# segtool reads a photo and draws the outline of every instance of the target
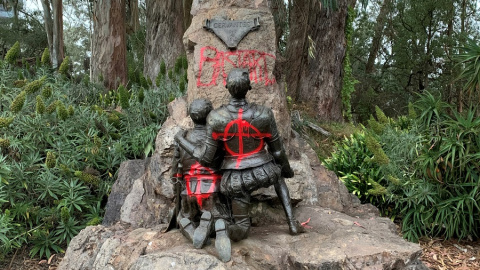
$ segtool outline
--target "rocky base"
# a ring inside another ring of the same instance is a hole
[[[196,249],[176,230],[165,233],[161,232],[167,225],[161,225],[149,229],[142,228],[133,229],[127,225],[117,224],[110,227],[99,226],[88,227],[72,240],[59,269],[149,269],[298,269],[428,269],[418,260],[422,250],[419,245],[407,242],[397,235],[395,226],[389,219],[378,217],[359,218],[316,206],[302,206],[295,209],[299,221],[309,220],[307,232],[298,236],[289,236],[287,223],[276,223],[252,228],[249,238],[232,245],[232,260],[223,264],[216,256],[213,239],[204,249]]]

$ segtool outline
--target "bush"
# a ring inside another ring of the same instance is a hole
[[[402,218],[402,233],[409,241],[417,241],[420,236],[442,236],[446,238],[456,237],[461,238],[478,237],[480,232],[480,193],[478,188],[480,184],[478,163],[480,159],[480,120],[475,115],[475,108],[462,113],[447,114],[448,105],[426,91],[414,105],[421,113],[418,118],[412,119],[416,112],[410,105],[409,112],[410,117],[404,116],[394,121],[386,117],[377,109],[378,122],[372,117],[368,124],[376,132],[366,131],[355,134],[338,145],[331,159],[325,161],[325,165],[336,173],[345,183],[349,191],[359,196],[362,202],[373,202],[386,216]],[[385,157],[378,159],[374,149],[381,149]]]
[[[115,92],[104,95],[105,91],[100,85],[83,82],[76,83],[67,79],[58,77],[49,68],[39,67],[34,73],[25,72],[25,79],[31,82],[23,89],[14,87],[14,82],[20,69],[2,64],[0,68],[3,75],[0,79],[2,94],[0,102],[0,254],[5,254],[23,245],[29,246],[31,256],[48,257],[51,253],[63,251],[67,244],[80,230],[89,224],[93,225],[101,223],[103,213],[102,204],[106,199],[121,162],[130,158],[145,158],[153,153],[155,137],[161,124],[167,116],[167,104],[172,96],[180,96],[179,86],[171,82],[154,89],[146,89],[134,84],[126,91],[128,106],[123,107],[121,112],[115,111],[118,101]]]

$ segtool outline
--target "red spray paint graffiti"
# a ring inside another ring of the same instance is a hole
[[[215,174],[213,170],[209,168],[202,166],[197,162],[191,166],[188,174],[184,176],[186,183],[186,188],[188,196],[197,198],[196,199],[201,210],[203,205],[203,200],[208,198],[212,193],[216,192],[215,187],[216,189],[216,182],[220,180],[222,176],[218,174]],[[202,182],[207,182],[210,184],[210,188],[206,191],[202,191]],[[192,190],[192,182],[195,182],[195,188],[196,189]]]
[[[213,132],[211,137],[215,140],[220,139],[224,141],[224,146],[227,152],[232,156],[237,157],[236,164],[236,168],[239,168],[242,159],[249,156],[259,152],[265,147],[264,143],[263,138],[271,138],[271,133],[262,133],[254,126],[250,123],[243,119],[243,109],[240,108],[238,112],[238,118],[233,120],[229,122],[225,128],[223,133]],[[251,137],[256,138],[260,140],[257,147],[253,150],[249,152],[244,152],[244,148],[243,139],[246,137]],[[234,151],[230,148],[226,142],[231,137],[238,137],[238,153]],[[233,133],[232,130],[237,130]]]
[[[215,47],[207,46],[200,49],[199,73],[197,77],[197,87],[214,86],[218,85],[217,81],[219,77],[223,78],[223,85],[226,85],[227,74],[224,68],[230,66],[233,68],[249,68],[250,80],[255,83],[263,83],[267,86],[275,83],[275,78],[269,78],[269,72],[267,62],[270,61],[275,61],[275,56],[261,51],[253,50],[218,51]],[[202,80],[202,73],[206,68],[213,69],[211,77],[207,78],[207,82]],[[209,57],[208,55],[214,55],[213,57]]]

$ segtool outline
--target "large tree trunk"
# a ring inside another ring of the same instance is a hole
[[[94,31],[92,43],[91,79],[98,82],[102,80],[107,89],[115,89],[121,84],[126,85],[127,81],[126,48],[126,33],[125,20],[126,8],[125,0],[97,0],[94,5],[94,12],[93,16],[94,27]]]
[[[58,68],[62,62],[64,58],[63,25],[63,9],[62,0],[52,0],[53,10],[53,27],[52,46],[51,55],[50,53],[53,68]]]
[[[154,82],[159,72],[161,62],[164,61],[167,67],[173,68],[176,58],[185,53],[183,42],[183,35],[191,22],[190,10],[192,5],[192,0],[186,0],[182,1],[174,0],[164,0],[160,1],[152,0],[146,0],[147,10],[147,22],[144,64],[144,71],[145,77],[150,77]]]
[[[343,62],[346,48],[345,31],[345,25],[347,14],[347,7],[355,5],[355,0],[337,0],[338,9],[322,9],[320,1],[312,0],[290,0],[290,33],[287,45],[287,54],[286,79],[288,87],[287,94],[297,101],[303,103],[312,108],[319,120],[328,121],[343,121],[341,93],[343,74]],[[309,56],[309,49],[312,56]]]

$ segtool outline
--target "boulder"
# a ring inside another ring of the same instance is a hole
[[[297,236],[288,235],[288,228],[286,224],[272,223],[267,226],[253,227],[249,238],[232,244],[232,260],[226,263],[221,262],[217,257],[213,239],[202,249],[195,249],[178,230],[163,232],[164,225],[148,228],[134,228],[120,224],[111,227],[99,226],[88,227],[72,240],[59,267],[64,270],[89,269],[141,270],[162,269],[363,269],[427,269],[419,260],[421,249],[418,244],[409,243],[398,237],[395,226],[389,219],[380,217],[362,218],[352,217],[342,213],[317,206],[301,206],[296,209],[296,214],[302,222],[309,219],[307,232]]]

